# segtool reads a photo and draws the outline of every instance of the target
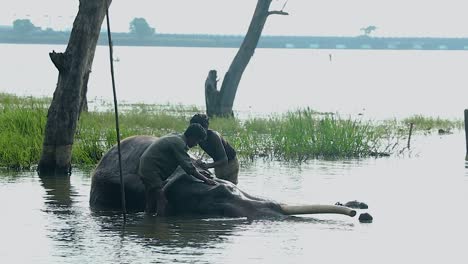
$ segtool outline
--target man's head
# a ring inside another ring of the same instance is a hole
[[[209,125],[209,117],[207,115],[203,114],[195,114],[190,120],[190,124],[200,124],[203,128],[208,129]]]
[[[207,135],[205,129],[199,124],[190,124],[184,133],[185,136],[187,141],[186,142],[188,147],[191,148],[195,146],[201,141],[205,140]]]

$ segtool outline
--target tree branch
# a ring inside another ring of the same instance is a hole
[[[270,11],[269,10],[268,15],[289,15],[289,13],[282,11]]]
[[[69,60],[68,56],[63,53],[56,53],[55,51],[51,51],[53,52],[49,53],[49,56],[51,60],[60,73],[64,73],[68,71],[69,69]]]
[[[281,10],[282,11],[283,11],[289,0],[286,0]]]

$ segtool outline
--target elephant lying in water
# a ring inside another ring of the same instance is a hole
[[[217,185],[213,186],[204,183],[187,174],[179,167],[169,179],[163,189],[168,200],[167,215],[190,215],[236,217],[247,217],[251,218],[303,214],[326,213],[343,214],[351,216],[356,215],[355,211],[343,206],[325,205],[291,206],[281,204],[249,195],[233,184],[224,180],[216,179]],[[90,206],[95,210],[121,210],[120,183],[117,146],[113,146],[103,157],[93,173],[92,178],[90,201]],[[158,138],[147,136],[134,136],[121,141],[121,153],[123,176],[125,186],[126,204],[127,210],[131,212],[143,211],[145,207],[145,201],[144,186],[138,175],[139,158],[148,146]]]

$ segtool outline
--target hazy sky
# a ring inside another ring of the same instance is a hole
[[[273,16],[268,21],[264,33],[270,35],[345,35],[352,36],[361,34],[359,29],[364,26],[373,25],[378,26],[375,36],[436,36],[455,37],[468,36],[468,0],[289,0],[285,9],[291,16]],[[256,4],[255,0],[114,0],[111,6],[111,23],[114,31],[128,31],[129,22],[135,17],[144,17],[158,32],[171,33],[241,34],[245,33]],[[0,13],[0,24],[9,25],[14,19],[23,18],[29,18],[37,25],[43,27],[50,26],[57,29],[70,28],[78,7],[79,0],[1,0]],[[273,0],[272,9],[279,9],[284,5],[285,0]]]

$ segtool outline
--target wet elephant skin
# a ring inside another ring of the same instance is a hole
[[[267,200],[254,197],[242,191],[232,183],[217,178],[218,185],[214,186],[207,185],[187,174],[179,167],[169,179],[164,189],[168,202],[168,214],[178,216],[186,215],[195,216],[248,217],[282,216],[280,207],[277,203]],[[117,147],[113,146],[103,157],[93,172],[91,188],[90,205],[93,210],[121,210],[120,184]],[[121,142],[122,167],[125,190],[127,211],[132,212],[143,211],[145,206],[144,186],[138,175],[139,158],[148,146],[158,138],[147,136],[135,136],[126,139]]]

